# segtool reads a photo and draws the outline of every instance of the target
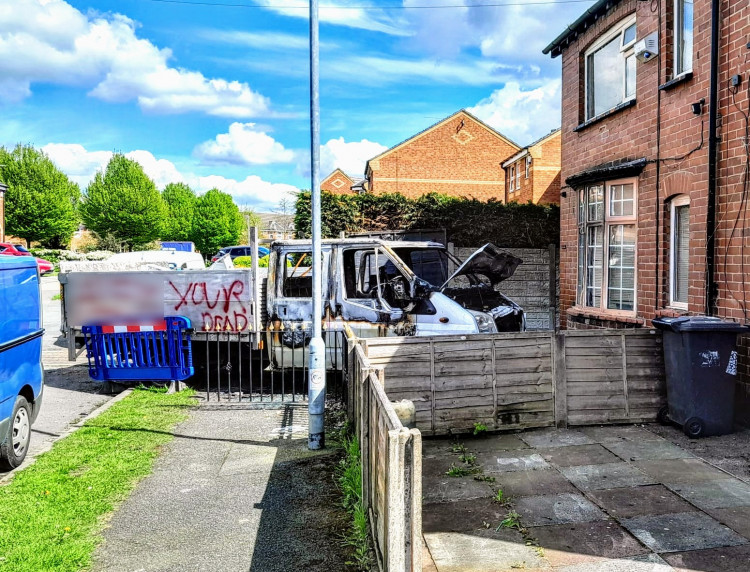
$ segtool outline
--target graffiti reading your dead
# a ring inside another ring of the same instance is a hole
[[[248,329],[250,324],[247,313],[247,309],[241,296],[245,291],[245,284],[240,280],[234,280],[229,286],[221,285],[211,285],[204,281],[200,282],[189,282],[181,287],[169,280],[169,284],[179,297],[173,311],[192,314],[199,313],[203,331],[242,331]]]

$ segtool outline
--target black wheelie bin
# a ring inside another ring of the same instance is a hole
[[[698,316],[694,317],[658,318],[652,321],[653,325],[664,332],[663,348],[665,361],[668,405],[659,412],[659,421],[679,424],[687,436],[693,438],[731,433],[733,429],[734,412],[735,381],[737,370],[737,354],[736,339],[738,334],[750,330],[747,326],[713,317]]]

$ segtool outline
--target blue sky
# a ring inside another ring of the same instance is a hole
[[[185,181],[201,192],[215,186],[232,194],[238,204],[269,211],[294,188],[309,188],[308,14],[305,0],[197,0],[199,5],[151,0],[0,0],[0,145],[11,146],[22,141],[40,147],[83,188],[116,150],[137,159],[160,188],[170,181]],[[540,50],[591,4],[592,0],[321,0],[321,167],[324,176],[336,166],[361,176],[365,160],[464,107],[522,146],[559,125],[560,93],[560,60],[543,56]]]

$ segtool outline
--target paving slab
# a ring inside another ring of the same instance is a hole
[[[507,472],[496,476],[495,488],[501,489],[506,497],[531,496],[578,492],[572,484],[555,469],[538,469],[540,470]]]
[[[628,558],[605,560],[577,565],[567,566],[556,569],[556,572],[672,572],[674,569],[670,566],[659,556],[654,553],[650,554]]]
[[[449,453],[445,453],[444,455],[433,457],[423,458],[422,465],[423,476],[432,476],[436,477],[441,476],[445,476],[448,470],[453,466],[465,468],[470,467],[459,459],[460,455]]]
[[[564,493],[557,495],[551,495],[520,497],[513,502],[513,506],[520,516],[522,524],[528,527],[587,522],[606,519],[607,517],[598,507],[581,495]]]
[[[422,442],[422,458],[439,457],[452,454],[452,448],[458,442],[454,439],[447,439],[443,438],[439,439],[431,438],[424,438]]]
[[[566,566],[646,554],[650,552],[614,520],[602,520],[593,522],[535,527],[529,528],[529,534],[538,541],[539,545],[543,548],[545,557],[553,567]]]
[[[695,458],[691,453],[667,441],[663,440],[623,441],[605,443],[604,446],[622,459],[629,461],[670,459]]]
[[[633,465],[659,482],[679,484],[700,482],[721,479],[732,478],[727,474],[698,459],[667,459],[665,460],[646,460],[633,462]]]
[[[470,477],[462,477],[458,478],[445,476],[438,476],[436,477],[423,477],[422,485],[423,489],[423,502],[428,503],[439,503],[448,502],[456,500],[464,500],[484,497],[490,499],[495,493],[488,483],[477,481]]]
[[[750,506],[750,485],[734,478],[729,478],[720,480],[697,483],[677,484],[666,483],[669,488],[701,509],[708,509]]]
[[[582,433],[594,441],[601,444],[626,441],[633,441],[637,442],[644,441],[660,441],[665,439],[643,427],[631,425],[621,425],[619,426],[589,427],[584,427],[577,429]]]
[[[708,514],[720,522],[726,525],[746,538],[750,539],[750,507],[738,507],[714,509],[705,509]]]
[[[581,465],[590,465],[619,462],[619,458],[599,444],[581,445],[561,447],[545,448],[540,448],[536,451],[546,460],[556,466],[563,467]]]
[[[747,572],[750,568],[750,545],[728,547],[666,554],[662,556],[673,568],[677,572],[693,572],[697,571],[708,572]]]
[[[524,449],[528,449],[529,445],[522,440],[517,434],[496,434],[479,437],[466,439],[461,442],[471,451],[478,453]]]
[[[656,481],[628,463],[620,462],[595,465],[590,465],[563,467],[559,469],[561,473],[580,489],[585,491],[629,487],[643,485],[656,484]]]
[[[746,544],[749,541],[701,511],[675,514],[642,516],[619,520],[621,524],[653,551],[660,553],[707,549]]]
[[[665,487],[660,484],[643,486],[591,491],[587,495],[611,515],[620,518],[628,518],[636,516],[677,513],[696,511],[693,506]]]
[[[587,445],[596,444],[593,440],[580,431],[565,429],[543,429],[541,430],[530,431],[520,434],[521,439],[532,447],[542,448],[563,447],[577,445]]]
[[[548,564],[533,547],[526,546],[520,534],[516,530],[500,529],[499,531],[487,530],[474,534],[443,532],[424,534],[425,540],[439,572],[494,572],[518,569],[541,569],[548,568]]]
[[[543,469],[548,469],[552,467],[537,453],[522,451],[508,451],[510,452],[486,453],[477,453],[477,464],[481,466],[485,473],[499,473],[511,471],[521,471]]]
[[[506,517],[509,509],[497,503],[486,497],[481,498],[443,503],[435,503],[423,504],[422,512],[423,518],[423,533],[444,532],[469,532],[492,528],[497,528]]]

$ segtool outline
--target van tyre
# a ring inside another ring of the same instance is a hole
[[[16,400],[8,429],[8,433],[4,437],[0,449],[0,469],[5,470],[11,470],[16,468],[21,465],[25,458],[28,451],[31,434],[31,419],[32,410],[31,406],[23,396],[18,396]]]

